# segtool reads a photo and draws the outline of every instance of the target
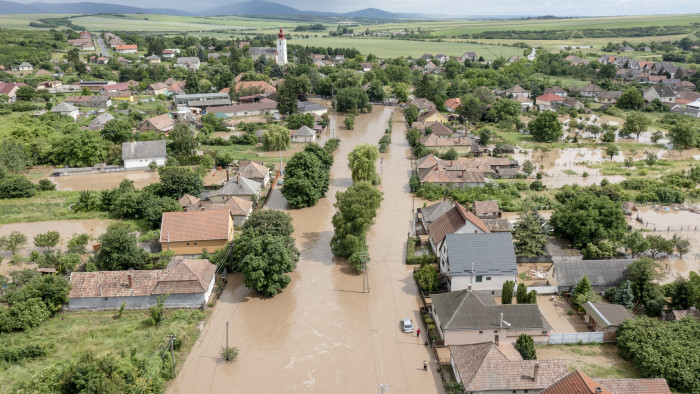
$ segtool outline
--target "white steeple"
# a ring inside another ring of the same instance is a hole
[[[280,28],[277,41],[276,62],[278,65],[283,66],[288,63],[287,58],[287,52],[286,39],[284,34],[282,28]]]

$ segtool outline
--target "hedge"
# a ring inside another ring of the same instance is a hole
[[[418,239],[412,237],[407,240],[406,260],[406,264],[411,265],[416,265],[431,264],[435,262],[436,256],[432,254],[426,255],[415,255],[415,247]]]

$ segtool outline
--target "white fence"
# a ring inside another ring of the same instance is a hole
[[[590,343],[602,343],[604,338],[604,332],[579,332],[577,333],[554,333],[550,334],[549,344],[574,344],[581,343],[585,344]]]
[[[558,287],[556,286],[535,286],[537,287],[528,286],[527,290],[529,291],[534,290],[539,294],[554,294],[558,293]]]

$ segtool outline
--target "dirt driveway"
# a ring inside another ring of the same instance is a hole
[[[552,301],[552,295],[538,295],[537,302],[541,312],[549,323],[557,333],[588,332],[589,330],[581,317],[574,311],[567,301],[565,297],[558,296],[554,296],[555,301]],[[569,314],[570,310],[573,314]]]

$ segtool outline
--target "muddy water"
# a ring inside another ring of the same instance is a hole
[[[332,256],[329,245],[333,230],[331,222],[336,192],[344,190],[352,184],[347,164],[347,154],[355,145],[366,142],[376,144],[387,125],[393,109],[377,106],[371,114],[357,116],[354,131],[342,128],[342,116],[332,117],[331,127],[342,141],[335,157],[328,195],[314,207],[289,211],[294,221],[296,243],[302,254],[289,287],[272,299],[264,299],[244,287],[239,275],[233,277],[216,306],[211,318],[175,381],[170,384],[168,391],[174,393],[215,392],[263,392],[375,393],[379,384],[388,384],[395,393],[437,393],[439,378],[432,363],[431,373],[422,371],[422,362],[430,358],[421,338],[399,332],[399,319],[409,317],[416,323],[418,319],[417,291],[411,276],[413,271],[403,263],[406,236],[410,227],[412,200],[407,187],[410,171],[409,149],[404,137],[405,127],[398,112],[394,116],[394,130],[391,146],[378,165],[383,181],[380,189],[385,195],[375,223],[368,235],[369,251],[372,259],[368,276],[372,292],[364,294],[362,277]],[[225,341],[225,322],[230,324],[229,343],[239,347],[240,352],[235,364],[221,363],[216,356]],[[279,191],[275,189],[267,208],[282,209],[287,205]]]
[[[57,185],[57,190],[66,191],[101,190],[113,188],[117,187],[124,180],[133,180],[135,188],[140,189],[153,183],[159,182],[159,175],[157,171],[145,170],[139,170],[135,171],[130,171],[110,173],[78,175],[58,177],[50,177],[49,179]],[[226,170],[211,170],[205,175],[204,180],[205,185],[213,184],[222,182],[226,180]]]

